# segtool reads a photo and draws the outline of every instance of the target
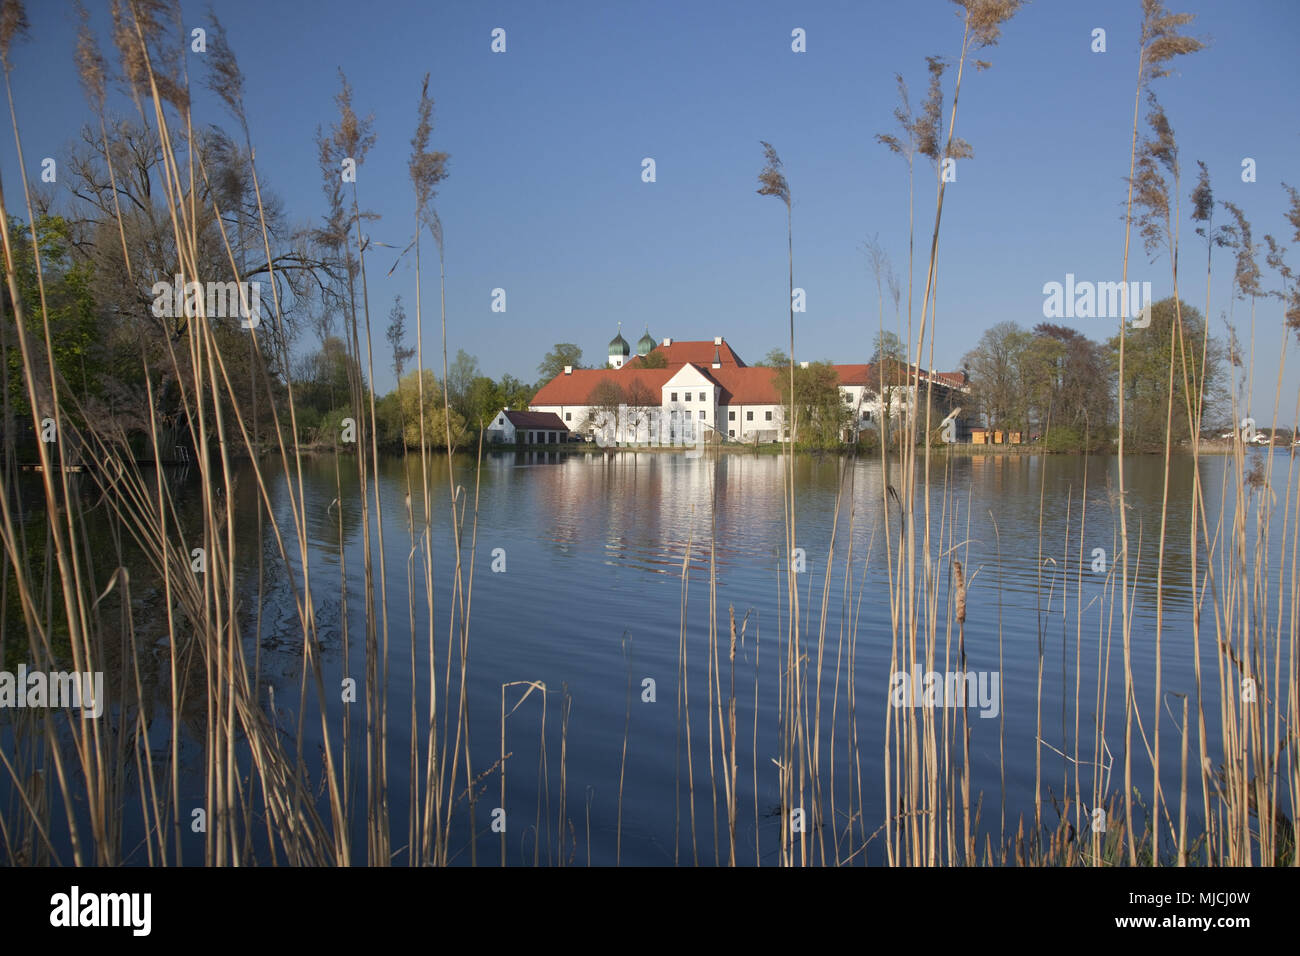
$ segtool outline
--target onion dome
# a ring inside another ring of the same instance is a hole
[[[613,340],[609,343],[609,352],[610,358],[620,356],[625,358],[630,355],[630,347],[628,343],[621,335],[621,322],[620,325],[620,331]]]

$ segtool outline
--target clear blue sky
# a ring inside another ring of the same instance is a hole
[[[543,353],[557,340],[579,343],[588,362],[601,362],[619,321],[632,343],[647,324],[655,337],[706,338],[721,334],[750,362],[787,340],[785,221],[780,201],[755,194],[764,138],[782,155],[793,194],[795,284],[807,290],[808,312],[797,317],[796,357],[865,362],[877,324],[875,286],[861,244],[877,233],[901,272],[907,267],[905,166],[873,138],[894,128],[895,72],[903,72],[918,107],[925,94],[925,55],[958,53],[961,27],[950,2],[675,3],[250,2],[214,0],[246,78],[247,104],[261,172],[296,223],[317,222],[324,208],[314,140],[317,125],[333,121],[338,66],[349,75],[359,113],[374,112],[377,141],[358,178],[363,205],[383,216],[368,228],[373,238],[402,248],[412,233],[412,197],[406,167],[421,79],[429,71],[436,104],[433,146],[452,155],[437,203],[446,234],[450,351],[464,347],[493,377],[508,372],[531,382]],[[947,190],[941,246],[936,366],[951,369],[991,323],[1011,319],[1029,327],[1042,320],[1043,284],[1072,274],[1093,281],[1119,280],[1140,8],[1139,0],[1037,0],[1009,23],[985,73],[966,72],[957,129],[976,151]],[[1204,309],[1204,250],[1186,218],[1197,158],[1209,164],[1217,197],[1239,203],[1261,237],[1269,231],[1300,257],[1284,215],[1282,180],[1300,187],[1296,40],[1300,38],[1300,4],[1289,0],[1172,0],[1171,9],[1198,14],[1190,30],[1211,47],[1176,62],[1178,75],[1155,82],[1181,145],[1185,300]],[[89,117],[71,61],[77,21],[70,4],[29,3],[33,38],[14,52],[14,85],[30,170],[42,155],[63,156]],[[1282,332],[1281,304],[1265,301],[1257,312],[1255,416],[1270,418]],[[396,250],[379,249],[370,261],[372,318],[381,329],[396,293],[414,310],[414,273],[405,265],[385,279]],[[933,214],[933,179],[919,165],[917,283]],[[1167,259],[1149,265],[1137,242],[1129,278],[1151,280],[1156,299],[1172,292]],[[1217,335],[1230,300],[1231,257],[1219,251],[1211,318]],[[1279,422],[1291,424],[1300,368],[1292,335]],[[8,133],[0,157],[12,203],[18,171]],[[1095,339],[1114,334],[1115,321],[1080,318],[1074,325]],[[205,92],[195,98],[200,120],[225,124],[224,114]],[[185,2],[186,25],[202,25],[208,5]],[[1247,155],[1257,161],[1257,183],[1242,183],[1240,163]],[[507,30],[507,53],[489,51],[494,27]],[[494,287],[507,290],[507,313],[489,311]],[[1094,27],[1107,30],[1107,53],[1089,50]],[[641,159],[656,159],[657,183],[641,182]],[[807,53],[791,52],[791,29],[807,31]],[[1249,305],[1238,302],[1235,317],[1242,334],[1249,334]],[[426,274],[426,305],[437,297],[435,272]],[[426,334],[437,335],[437,314],[426,312]]]

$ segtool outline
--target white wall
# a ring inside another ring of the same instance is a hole
[[[704,409],[705,438],[711,437],[714,429],[735,441],[753,441],[755,432],[760,433],[760,439],[779,438],[784,418],[781,403],[717,405],[720,389],[687,365],[662,387],[661,403],[658,409],[630,409],[622,407],[615,423],[605,433],[609,440],[621,443],[671,443],[694,439],[700,425],[699,411]],[[884,402],[874,386],[840,385],[840,393],[854,413],[854,432],[879,428]],[[531,411],[554,412],[572,432],[579,432],[594,408],[586,405],[530,405]],[[901,427],[913,406],[911,386],[890,386],[891,420],[895,428]],[[734,421],[729,419],[729,412],[737,413]],[[514,441],[512,430],[505,441]],[[705,393],[705,401],[698,400],[700,392]],[[867,419],[861,418],[864,411],[871,416]],[[672,393],[677,393],[677,402],[672,401]],[[684,401],[689,391],[691,402]],[[752,411],[753,419],[746,417]]]
[[[496,417],[486,430],[487,441],[497,440],[504,443],[511,444],[515,443],[515,427],[506,416],[504,409],[498,413]]]
[[[783,418],[780,404],[734,404],[727,406],[719,406],[717,427],[726,435],[733,429],[737,434],[729,436],[738,441],[753,441],[753,432],[767,432],[781,428]],[[733,422],[728,415],[735,411],[736,418]],[[770,420],[766,417],[769,412],[772,416]],[[748,417],[750,412],[753,417],[751,421]]]
[[[718,427],[718,401],[720,388],[692,365],[684,365],[662,386],[661,408],[668,416],[660,422],[661,441],[695,441],[701,438],[707,440],[712,437],[712,429]]]
[[[530,405],[529,410],[539,412],[550,412],[555,413],[571,432],[579,432],[582,424],[590,410],[590,406],[580,405]]]

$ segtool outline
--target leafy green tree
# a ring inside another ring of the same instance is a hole
[[[69,225],[62,217],[40,215],[36,227],[40,251],[53,364],[62,390],[70,389],[83,400],[103,393],[104,358],[91,288],[92,269],[89,263],[73,259]],[[9,223],[18,288],[25,319],[25,329],[32,351],[40,393],[49,388],[41,299],[32,247],[31,232],[26,224],[11,217]],[[26,379],[13,325],[16,313],[6,283],[3,294],[5,333],[5,360],[8,370],[9,401],[14,414],[29,414]],[[60,402],[66,413],[76,407],[74,402]]]
[[[377,400],[375,410],[377,439],[380,444],[386,446],[400,445],[403,439],[404,424],[402,416],[398,390],[395,389]]]
[[[330,336],[323,340],[320,349],[306,355],[298,361],[294,374],[294,395],[296,404],[321,414],[340,408],[352,408],[352,381],[361,382],[364,391],[364,378],[360,365],[350,353],[346,343],[338,337]]]
[[[504,393],[498,383],[486,376],[476,376],[470,386],[466,402],[467,410],[466,419],[471,426],[481,430],[505,405]]]
[[[564,366],[570,366],[575,369],[586,367],[582,363],[582,349],[574,343],[556,343],[552,349],[547,353],[537,368],[540,376],[539,386],[547,383],[563,372]]]
[[[1212,336],[1204,364],[1201,360],[1201,345],[1205,331],[1205,320],[1197,309],[1186,303],[1181,305],[1182,349],[1176,339],[1177,311],[1173,297],[1152,304],[1150,325],[1146,328],[1125,330],[1125,372],[1122,390],[1125,407],[1125,441],[1130,447],[1153,450],[1163,447],[1168,416],[1171,350],[1173,363],[1172,388],[1174,407],[1171,426],[1173,441],[1178,442],[1190,437],[1186,410],[1187,390],[1184,385],[1184,355],[1194,408],[1197,392],[1203,385],[1206,397],[1206,421],[1214,420],[1213,410],[1222,400],[1223,348]],[[1119,335],[1107,341],[1114,367],[1118,367]]]
[[[467,421],[473,421],[475,413],[472,403],[471,394],[475,380],[480,377],[481,373],[477,358],[467,353],[463,350],[458,350],[454,361],[448,366],[446,387],[448,401],[454,411]]]
[[[394,373],[400,379],[404,373],[406,363],[416,355],[416,349],[404,345],[405,336],[406,313],[399,294],[394,300],[394,304],[390,312],[390,321],[386,331],[386,336],[392,348]]]
[[[445,412],[443,394],[432,370],[412,370],[399,380],[396,391],[402,426],[402,434],[406,447],[416,449],[421,446],[421,408],[422,412],[425,449],[446,447],[448,418]],[[467,426],[464,418],[452,408],[450,419],[451,444],[458,447],[467,438]],[[420,401],[421,375],[423,376],[423,407]]]
[[[517,410],[526,409],[536,393],[536,388],[508,374],[503,375],[498,384],[502,400],[502,406]]]
[[[763,359],[755,363],[755,367],[785,368],[788,370],[790,359],[784,350],[778,347],[774,347],[767,352]]]
[[[1045,432],[1067,413],[1060,407],[1059,400],[1066,369],[1066,342],[1053,335],[1033,334],[1026,339],[1018,356],[1019,406],[1015,424],[1025,429]]]
[[[796,367],[794,374],[794,439],[804,448],[829,449],[840,447],[845,429],[851,424],[853,412],[840,391],[838,374],[830,361],[810,362],[807,367]],[[790,405],[788,365],[784,374],[777,368],[772,375],[781,395],[782,404],[788,409]]]
[[[662,369],[668,367],[667,359],[663,352],[658,350],[655,350],[642,357],[641,362],[643,368],[652,369]]]
[[[886,360],[891,360],[901,363],[906,363],[907,353],[907,347],[895,332],[886,330],[877,333],[874,340],[872,355],[870,361],[876,363]]]
[[[341,441],[344,427],[343,423],[345,419],[352,419],[354,423],[353,430],[354,439],[359,432],[356,426],[356,417],[351,409],[344,407],[338,407],[319,415],[311,437],[320,444],[337,448],[345,447],[354,449],[358,447],[355,443],[347,446],[343,445]]]

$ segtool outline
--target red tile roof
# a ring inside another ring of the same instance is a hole
[[[504,414],[516,428],[532,429],[562,430],[567,432],[569,430],[556,413],[515,410],[507,410]]]
[[[717,369],[701,369],[702,373],[716,381],[722,388],[718,404],[778,404],[781,400],[776,381],[779,370],[768,367],[724,367]]]
[[[687,364],[693,365],[699,372],[720,386],[719,404],[780,404],[781,398],[776,376],[786,370],[762,366],[748,367],[725,342],[716,347],[712,341],[675,342],[670,346],[658,345],[654,351],[665,355],[669,365],[662,369],[644,369],[640,357],[624,364],[623,368],[575,369],[568,375],[560,374],[540,389],[530,404],[535,406],[589,405],[592,392],[601,382],[612,382],[627,390],[636,382],[656,397],[660,396],[662,387]],[[878,388],[881,380],[881,366],[869,363],[833,365],[842,385]],[[952,387],[963,387],[965,378],[961,372],[937,373],[932,374],[936,383]],[[899,362],[884,369],[886,377],[901,384],[910,373],[906,364]],[[720,368],[711,368],[715,347],[720,357]],[[922,370],[920,376],[923,381],[930,375]]]
[[[879,387],[881,383],[882,369],[880,364],[860,364],[835,365],[841,384]],[[883,370],[886,384],[905,382],[916,370],[901,362],[885,361]],[[936,383],[951,387],[963,387],[967,384],[963,372],[938,372],[930,373],[922,369],[919,377],[923,382],[932,377]]]
[[[842,385],[860,386],[879,385],[879,373],[876,367],[870,364],[834,365]]]
[[[935,381],[957,388],[965,387],[968,383],[966,374],[962,372],[948,372],[944,373],[936,372],[932,374]]]
[[[671,345],[658,345],[650,354],[658,353],[664,356],[669,368],[676,369],[688,363],[702,366],[707,369],[711,367],[716,348],[722,367],[734,366],[747,367],[745,363],[724,340],[721,345],[716,345],[712,340],[702,341],[673,341]],[[643,363],[639,356],[625,364],[624,368],[640,367]]]
[[[633,369],[625,365],[623,369],[576,369],[567,375],[561,373],[540,389],[529,404],[536,406],[587,405],[593,389],[603,381],[613,382],[626,390],[638,382],[655,397],[657,403],[660,397],[662,387],[676,371],[668,369]]]

